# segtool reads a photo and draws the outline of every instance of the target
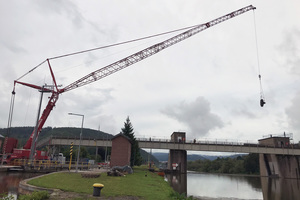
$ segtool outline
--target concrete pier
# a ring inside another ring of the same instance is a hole
[[[187,173],[187,152],[186,150],[182,150],[170,149],[169,153],[168,164],[168,169],[175,173]],[[186,139],[186,133],[184,132],[174,132],[171,136],[171,142],[178,143],[178,145],[183,144],[185,143]]]
[[[300,177],[299,171],[300,167],[300,156],[298,155],[287,155],[265,154],[259,154],[260,172],[261,176],[277,177],[284,178],[290,178],[299,179]],[[290,147],[290,142],[289,137],[271,137],[260,140],[259,139],[259,144],[270,145],[271,145],[275,147],[288,148]]]

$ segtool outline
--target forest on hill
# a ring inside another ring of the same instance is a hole
[[[210,173],[215,173],[236,174],[259,174],[259,161],[258,154],[247,154],[249,155],[239,156],[234,158],[230,157],[226,157],[222,158],[220,157],[214,160],[204,159],[205,160],[188,161],[187,165],[187,169],[191,171],[194,171]]]
[[[66,137],[75,137],[79,138],[80,133],[82,128],[66,127],[53,128],[51,127],[45,127],[45,129],[44,127],[39,135],[38,140],[38,141],[51,136]],[[10,131],[8,136],[8,132],[7,128],[1,128],[0,130],[0,134],[4,136],[12,137],[18,139],[18,148],[22,148],[25,144],[34,130],[34,127],[11,127]],[[110,139],[114,136],[113,135],[100,131],[86,128],[83,128],[82,138],[104,139]]]

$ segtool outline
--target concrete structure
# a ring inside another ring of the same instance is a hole
[[[298,155],[286,155],[266,154],[260,153],[259,155],[260,171],[261,176],[281,177],[284,178],[295,178],[299,179],[300,177],[300,170],[299,172],[300,166],[300,156]],[[270,137],[263,139],[259,140],[259,144],[264,145],[266,145],[278,148],[290,148],[291,146],[289,137]]]
[[[130,167],[131,148],[131,140],[123,134],[119,133],[121,134],[119,134],[112,138],[112,147],[111,156],[110,167],[117,166],[122,166],[129,165]]]
[[[171,142],[180,143],[185,143],[186,139],[186,133],[184,132],[173,132],[171,136]]]
[[[137,139],[140,148],[151,149],[170,149],[168,168],[173,170],[174,166],[176,172],[185,173],[186,171],[186,155],[188,150],[193,151],[231,152],[244,153],[256,153],[260,154],[259,158],[261,174],[263,176],[273,176],[289,178],[295,178],[300,179],[299,167],[300,159],[300,150],[299,145],[290,143],[289,137],[272,137],[259,140],[259,143],[250,143],[232,142],[200,140],[194,141],[195,140],[187,141],[184,132],[174,132],[171,137],[171,140],[164,140],[152,138],[147,138]],[[47,138],[36,145],[41,146],[46,144],[51,146],[69,145],[73,142],[75,146],[79,141],[79,139],[69,138]],[[82,146],[94,146],[112,147],[112,141],[104,140],[82,139]],[[112,160],[115,155],[111,155]],[[123,148],[122,152],[124,152]]]
[[[249,153],[277,154],[280,155],[300,155],[300,148],[292,146],[281,148],[282,147],[271,146],[255,143],[226,142],[222,141],[213,141],[205,140],[201,141],[199,140],[194,143],[194,141],[187,141],[184,143],[180,143],[172,142],[171,140],[163,139],[154,140],[153,138],[141,139],[137,138],[140,148],[149,149],[167,149],[165,150],[173,149],[177,150],[198,151],[224,152]],[[53,146],[63,146],[70,145],[72,141],[75,145],[79,145],[79,138],[52,137],[53,138],[46,138],[42,140],[37,142],[37,148],[48,145]],[[94,147],[98,146],[105,147],[112,147],[112,140],[100,140],[102,139],[95,140],[91,138],[83,138],[81,145],[84,146]]]
[[[187,171],[187,151],[185,150],[170,149],[169,153],[168,164],[168,169],[169,169],[176,173],[186,173]],[[186,139],[186,133],[184,132],[173,132],[173,134],[171,136],[171,142],[178,143],[185,143]]]

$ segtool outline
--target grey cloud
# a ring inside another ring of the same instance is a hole
[[[1,41],[1,46],[6,48],[9,51],[15,54],[16,53],[25,53],[27,52],[26,49],[23,48],[19,45],[14,42],[7,43],[9,42],[6,41]]]
[[[55,14],[64,15],[66,16],[72,21],[73,25],[77,27],[78,28],[82,28],[82,26],[85,20],[79,11],[77,6],[71,1],[62,1],[54,0],[52,1],[46,1],[48,2],[40,1],[35,1],[38,8],[39,9],[44,13],[51,14]]]
[[[76,92],[70,95],[72,99],[69,99],[69,102],[64,102],[70,105],[75,105],[74,108],[79,109],[86,112],[88,111],[92,113],[96,113],[100,112],[102,108],[105,104],[113,99],[112,94],[111,96],[112,89],[89,89],[87,90],[79,92],[81,93],[76,93]]]
[[[291,106],[285,109],[285,113],[287,114],[290,126],[294,129],[296,129],[298,133],[300,130],[300,120],[299,122],[300,116],[300,92],[298,92],[293,99],[292,102]]]
[[[190,131],[189,135],[196,136],[204,136],[210,132],[208,131],[210,131],[217,128],[221,128],[225,125],[224,124],[220,117],[217,115],[211,112],[210,105],[208,101],[203,97],[198,97],[195,101],[190,103],[182,102],[180,104],[172,106],[169,106],[162,110],[162,113],[170,117],[175,119],[179,122],[186,124],[189,128],[191,132]]]
[[[243,107],[236,108],[231,112],[235,115],[242,116],[244,116],[248,118],[251,118],[252,119],[256,117],[256,115],[252,112],[245,106],[241,106]]]
[[[287,67],[286,66],[290,68],[292,74],[295,74],[300,75],[300,67],[299,69],[300,63],[300,50],[299,46],[300,44],[299,40],[300,36],[300,31],[297,29],[293,29],[295,30],[286,33],[284,40],[278,47],[279,47],[280,51],[281,54],[284,55],[285,61],[285,65],[283,66]]]

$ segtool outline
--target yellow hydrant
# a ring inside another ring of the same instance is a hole
[[[100,196],[101,194],[101,189],[105,186],[102,184],[98,183],[94,183],[93,185],[94,189],[93,192],[93,196]]]

